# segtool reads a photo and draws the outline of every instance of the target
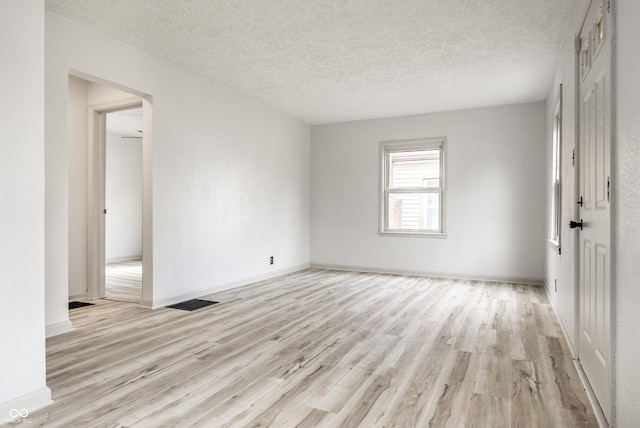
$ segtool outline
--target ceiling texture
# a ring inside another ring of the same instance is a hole
[[[112,38],[246,95],[310,124],[319,124],[546,100],[550,88],[563,34],[574,0],[108,0],[45,0],[47,9]]]

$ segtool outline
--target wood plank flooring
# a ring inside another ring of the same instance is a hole
[[[47,379],[56,403],[30,415],[30,426],[65,427],[564,427],[597,427],[597,422],[583,390],[555,316],[541,287],[517,284],[454,280],[311,269],[209,296],[221,303],[193,312],[168,309],[147,310],[130,303],[99,301],[97,305],[70,312],[76,330],[47,340]]]
[[[141,301],[142,291],[142,260],[140,259],[122,261],[107,263],[105,266],[105,293],[107,299],[112,300],[137,303]]]

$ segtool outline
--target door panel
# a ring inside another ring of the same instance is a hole
[[[593,0],[580,33],[581,43],[579,117],[580,122],[579,161],[579,191],[585,203],[577,212],[583,222],[584,230],[578,230],[578,267],[579,313],[578,358],[606,418],[610,419],[611,393],[610,387],[611,365],[611,271],[610,179],[611,125],[612,116],[611,101],[611,39],[612,21],[604,0]]]
[[[592,271],[591,263],[592,259],[592,253],[593,243],[587,240],[583,240],[582,259],[582,264],[581,289],[584,295],[588,295],[592,293],[593,283],[591,275]],[[594,323],[592,319],[593,311],[591,308],[584,308],[582,311],[582,333],[586,342],[590,346],[592,343],[592,333],[591,329]],[[585,305],[590,302],[584,301]]]
[[[593,91],[588,91],[582,104],[581,144],[580,151],[581,155],[580,176],[580,191],[583,198],[583,211],[590,211],[593,206],[591,186],[591,156],[592,152],[591,147],[592,126],[593,96]]]
[[[606,113],[607,103],[606,82],[606,70],[595,82],[595,91],[596,95],[595,100],[595,158],[596,172],[595,170],[596,209],[607,209],[608,205],[606,198],[607,179],[606,175],[608,160],[607,150],[608,152],[606,133]]]

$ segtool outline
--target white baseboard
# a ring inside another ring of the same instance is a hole
[[[567,328],[563,319],[558,312],[550,293],[548,283],[544,280],[544,288],[549,299],[552,308],[559,322],[563,334],[570,350],[572,359],[582,385],[586,393],[597,420],[601,428],[608,428],[609,426],[603,413],[592,389],[579,361],[578,361],[572,336],[568,334]]]
[[[481,275],[470,275],[435,272],[428,272],[394,269],[381,269],[377,268],[342,265],[320,264],[312,263],[310,267],[314,268],[330,270],[349,271],[373,273],[394,274],[450,279],[471,280],[502,282],[536,285],[543,285],[543,279],[534,278],[514,277],[485,276]]]
[[[72,323],[69,319],[65,321],[46,325],[45,330],[45,334],[47,338],[68,332],[74,330]]]
[[[563,334],[570,350],[572,358],[575,360],[576,358],[576,354],[574,345],[573,336],[569,332],[565,323],[564,319],[558,311],[550,292],[549,286],[545,279],[543,283],[545,291],[550,302],[552,308],[558,320]]]
[[[8,422],[13,422],[17,424],[27,423],[26,427],[30,422],[29,415],[35,411],[53,403],[51,396],[51,391],[47,386],[25,395],[13,399],[0,404],[0,424]]]
[[[182,302],[188,300],[198,298],[206,295],[247,285],[257,282],[296,272],[307,269],[311,266],[308,263],[279,270],[275,270],[264,274],[232,282],[218,285],[201,289],[193,292],[155,299],[151,305],[147,302],[141,302],[140,306],[149,307],[154,309]]]

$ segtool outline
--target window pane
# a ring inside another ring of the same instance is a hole
[[[438,188],[439,186],[439,179],[437,178],[435,179],[425,179],[424,182],[424,186],[422,187],[429,188]]]
[[[389,188],[439,188],[440,166],[440,150],[436,149],[431,150],[411,151],[402,151],[389,153],[389,160],[390,164],[389,173]]]
[[[389,193],[388,211],[389,230],[418,230],[423,229],[436,231],[440,231],[440,193]]]
[[[560,246],[561,222],[561,143],[562,119],[561,115],[562,111],[561,99],[557,105],[554,123],[553,136],[552,179],[551,196],[551,219],[550,224],[549,237],[556,245]],[[560,87],[560,97],[562,97],[562,87]]]

